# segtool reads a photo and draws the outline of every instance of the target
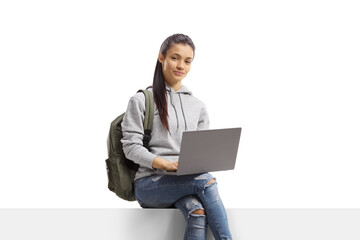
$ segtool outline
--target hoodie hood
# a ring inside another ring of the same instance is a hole
[[[168,92],[179,93],[183,93],[187,94],[192,95],[192,92],[188,90],[188,88],[184,85],[182,85],[180,89],[176,91],[167,83],[164,84],[166,84],[166,88]]]
[[[191,91],[189,91],[187,87],[184,85],[182,85],[180,89],[177,91],[176,91],[166,82],[165,81],[166,88],[168,93],[172,92],[173,94],[176,93],[183,93],[191,95],[193,95]],[[152,86],[148,86],[146,89],[152,88]]]
[[[188,130],[186,117],[185,114],[186,108],[184,112],[184,110],[183,101],[181,95],[184,94],[188,95],[192,95],[192,92],[188,90],[188,88],[184,85],[182,85],[180,89],[176,91],[166,82],[165,83],[168,95],[168,99],[170,99],[170,103],[173,108],[174,109],[177,122],[177,129],[179,129],[179,115],[182,115],[185,125],[185,131],[187,131]],[[180,103],[180,107],[178,107],[176,106],[178,101],[175,101],[174,98],[178,98]],[[146,88],[152,88],[152,86],[150,86]],[[180,110],[182,111],[180,112],[179,109]],[[178,113],[179,110],[180,113],[179,113]]]

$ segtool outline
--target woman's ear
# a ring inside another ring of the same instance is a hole
[[[159,62],[163,64],[164,58],[164,57],[161,52],[159,52],[158,57]]]

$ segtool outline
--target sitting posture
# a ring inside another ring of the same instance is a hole
[[[158,169],[169,171],[177,171],[178,161],[182,132],[187,131],[203,130],[209,128],[209,118],[205,104],[197,98],[183,85],[182,81],[190,70],[195,51],[195,47],[192,41],[188,36],[181,34],[175,34],[170,36],[162,43],[158,57],[152,86],[148,88],[153,94],[155,104],[154,113],[153,127],[149,144],[149,150],[143,146],[145,105],[145,96],[141,91],[130,98],[122,125],[123,136],[122,141],[125,156],[129,159],[140,165],[135,177],[134,186],[135,197],[142,208],[161,208],[176,207],[183,213],[186,223],[184,239],[206,239],[207,225],[209,225],[215,239],[232,239],[224,206],[218,192],[217,183],[214,177],[207,173],[178,176],[170,175],[158,175],[154,172]]]

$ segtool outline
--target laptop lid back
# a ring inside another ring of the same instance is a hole
[[[229,128],[225,129],[204,130],[196,131],[191,131],[183,132],[179,158],[179,164],[177,172],[177,175],[183,175],[197,173],[235,169],[235,165],[238,148],[241,132],[241,128]]]

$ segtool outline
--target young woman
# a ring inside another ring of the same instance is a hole
[[[205,104],[194,96],[181,82],[190,70],[194,55],[195,47],[192,41],[188,36],[181,34],[174,34],[166,39],[161,46],[156,66],[152,87],[148,87],[153,93],[155,103],[153,128],[149,144],[150,152],[145,148],[142,141],[144,132],[143,125],[145,110],[145,98],[143,93],[138,93],[131,97],[122,123],[123,137],[122,142],[125,156],[141,166],[135,176],[134,188],[136,199],[143,208],[160,208],[175,207],[180,209],[186,220],[186,226],[184,239],[206,239],[207,227],[208,223],[216,240],[221,239],[232,239],[228,224],[227,215],[219,195],[215,178],[208,173],[179,176],[164,175],[156,174],[155,171],[177,171],[182,132],[209,129],[209,120]]]

